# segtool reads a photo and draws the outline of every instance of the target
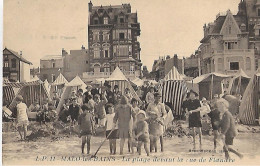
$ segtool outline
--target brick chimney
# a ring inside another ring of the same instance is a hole
[[[174,59],[173,57],[174,61],[175,62],[173,62],[175,67],[178,69],[178,58],[177,54],[174,54]]]

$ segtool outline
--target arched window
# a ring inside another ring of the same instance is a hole
[[[251,60],[248,56],[246,59],[246,70],[251,70]]]
[[[99,64],[95,64],[94,67],[94,73],[99,73],[100,71],[100,65]]]

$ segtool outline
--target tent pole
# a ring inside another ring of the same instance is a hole
[[[211,94],[210,95],[212,101],[213,98],[213,75],[212,73],[211,84]]]
[[[40,85],[40,94],[39,101],[40,107],[41,105],[41,81],[39,85]]]

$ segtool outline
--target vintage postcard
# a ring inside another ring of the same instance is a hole
[[[260,165],[260,125],[259,121],[260,111],[260,0],[132,0],[64,0],[60,1],[46,0],[4,0],[3,5],[2,82],[2,165],[9,165]]]

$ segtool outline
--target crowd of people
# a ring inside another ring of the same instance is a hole
[[[142,102],[133,97],[129,88],[124,89],[124,93],[120,92],[118,85],[112,86],[104,83],[104,87],[92,86],[88,85],[84,93],[82,89],[73,90],[69,96],[64,101],[64,103],[58,114],[56,109],[61,101],[56,92],[51,101],[45,100],[40,106],[37,100],[28,108],[23,102],[23,97],[19,95],[16,99],[17,101],[17,115],[16,115],[18,130],[22,139],[26,139],[27,131],[27,126],[29,122],[27,112],[36,112],[36,121],[43,123],[57,120],[73,125],[79,125],[80,131],[79,135],[82,139],[82,145],[81,147],[82,153],[85,153],[85,144],[87,144],[87,153],[90,154],[91,136],[96,134],[96,128],[104,128],[106,134],[106,138],[109,139],[110,154],[116,154],[116,140],[120,138],[120,155],[124,154],[124,145],[127,138],[128,152],[135,153],[137,147],[137,151],[140,155],[143,144],[147,157],[152,152],[157,152],[158,148],[158,144],[160,144],[160,151],[164,152],[164,143],[163,134],[165,130],[165,122],[169,111],[174,111],[170,105],[161,101],[162,96],[154,86],[146,86],[136,89],[136,93]],[[201,119],[206,116],[210,117],[214,136],[214,148],[216,149],[219,138],[225,141],[223,149],[225,153],[226,158],[229,158],[229,152],[233,152],[242,158],[242,155],[230,147],[233,143],[233,140],[236,135],[235,122],[230,110],[229,102],[225,98],[229,95],[225,93],[223,97],[214,94],[214,100],[208,101],[205,97],[200,101],[196,92],[192,90],[187,94],[182,106],[182,118],[187,119],[190,128],[192,132],[194,149],[196,144],[196,128],[199,135],[199,142],[202,146],[202,133],[201,129],[202,125]]]

